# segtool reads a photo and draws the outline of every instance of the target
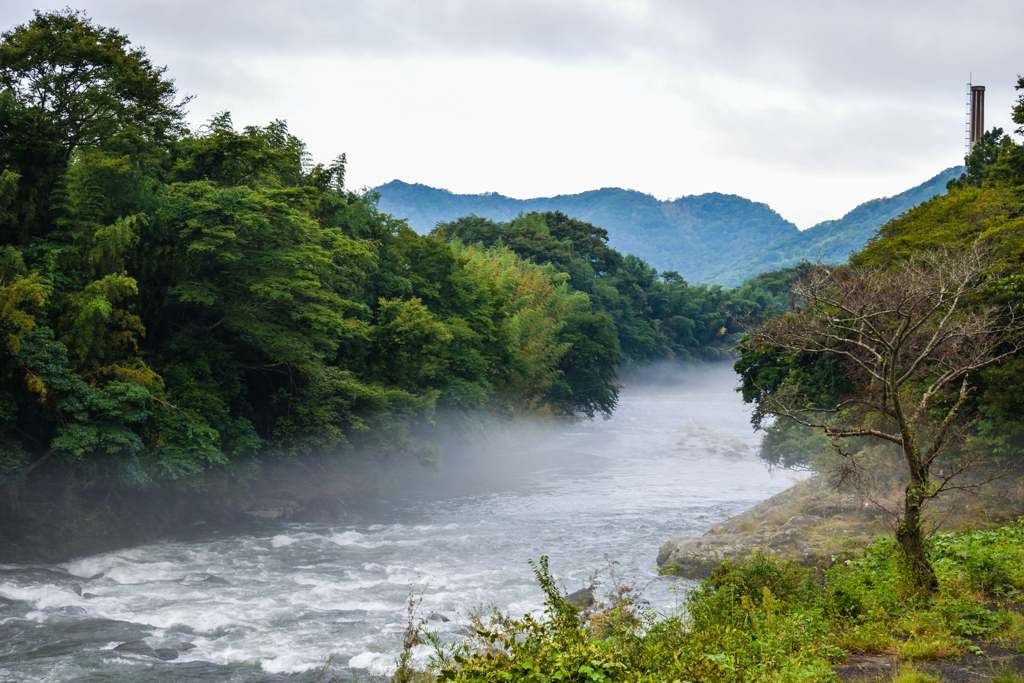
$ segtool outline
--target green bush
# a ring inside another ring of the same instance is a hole
[[[541,619],[528,614],[519,620],[497,612],[475,617],[473,638],[446,648],[435,638],[438,651],[432,672],[438,679],[454,681],[591,681],[596,682],[713,681],[727,683],[836,681],[832,668],[850,653],[888,653],[909,661],[958,657],[965,652],[979,650],[967,637],[993,638],[1017,647],[1024,628],[1012,612],[991,610],[983,603],[987,591],[1009,596],[1020,589],[1023,528],[1020,523],[997,530],[937,535],[929,546],[943,588],[936,595],[922,595],[912,589],[893,539],[884,535],[862,552],[821,573],[757,553],[748,559],[723,563],[688,594],[683,613],[659,618],[648,610],[638,610],[629,591],[614,590],[609,601],[584,610],[567,602],[544,557],[534,570],[545,595],[545,615]],[[897,680],[931,680],[908,667]]]

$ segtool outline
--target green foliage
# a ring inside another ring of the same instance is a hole
[[[367,457],[410,455],[428,463],[437,458],[434,418],[438,410],[457,415],[480,410],[502,415],[609,415],[617,399],[618,346],[612,321],[553,266],[536,265],[501,247],[488,254],[423,236],[377,209],[377,194],[356,194],[344,188],[345,156],[328,165],[310,165],[305,146],[282,121],[236,130],[225,112],[194,133],[184,130],[173,83],[118,31],[96,25],[81,12],[37,12],[33,21],[4,33],[0,42],[0,464],[0,481],[25,483],[30,472],[88,487],[202,486],[244,473],[271,459],[332,455],[358,444]],[[538,259],[578,262],[601,275],[622,257],[606,247],[605,231],[561,214],[521,216],[510,235],[486,240],[514,241]]]
[[[796,270],[779,271],[752,278],[735,291],[707,285],[690,285],[676,272],[660,273],[635,255],[624,256],[607,245],[608,231],[558,212],[521,214],[507,224],[471,215],[437,225],[431,235],[455,244],[473,245],[481,251],[506,249],[535,264],[548,266],[566,275],[569,288],[586,294],[598,316],[585,323],[592,347],[585,352],[577,346],[578,353],[570,352],[562,370],[571,381],[582,382],[575,396],[589,396],[613,379],[612,343],[605,332],[613,325],[620,362],[637,365],[655,359],[718,359],[727,357],[730,346],[736,341],[743,321],[783,311],[789,306],[785,296]],[[562,334],[582,343],[577,323],[568,323]],[[593,410],[605,410],[595,403]]]
[[[895,680],[928,681],[906,662],[940,658],[953,658],[978,649],[968,637],[1003,638],[1015,617],[1010,613],[992,610],[978,600],[991,585],[1017,586],[1021,577],[1007,578],[1003,572],[1024,560],[1021,523],[1000,529],[935,536],[929,549],[943,588],[938,594],[924,595],[915,591],[898,548],[890,537],[881,537],[859,555],[841,560],[823,573],[756,553],[748,559],[721,564],[687,596],[682,614],[658,615],[637,607],[633,592],[616,587],[605,602],[586,610],[569,604],[543,557],[533,569],[546,599],[543,619],[528,614],[519,619],[498,613],[474,615],[474,636],[449,647],[433,638],[437,653],[425,677],[453,681],[599,681],[648,682],[668,680],[742,682],[839,680],[831,668],[853,653],[897,654],[899,669]],[[993,565],[993,552],[1001,558]]]

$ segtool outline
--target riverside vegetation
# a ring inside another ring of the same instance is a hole
[[[921,591],[908,577],[898,544],[884,535],[857,556],[839,559],[830,569],[817,571],[756,553],[750,558],[720,565],[687,596],[683,614],[655,615],[645,608],[633,587],[614,580],[606,601],[585,608],[567,598],[542,561],[534,569],[547,598],[544,619],[528,614],[519,619],[496,613],[475,615],[472,638],[450,645],[427,633],[437,651],[427,671],[415,671],[405,657],[393,680],[510,681],[697,681],[733,682],[873,680],[927,683],[939,680],[984,680],[1013,683],[1024,680],[1024,619],[1019,610],[1024,588],[1024,526],[1017,524],[992,530],[938,535],[930,540],[930,551],[942,589],[933,595]],[[406,638],[410,648],[418,639]]]

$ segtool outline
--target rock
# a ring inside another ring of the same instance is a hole
[[[187,642],[181,642],[174,645],[173,646],[174,649],[180,652],[186,652],[195,649],[197,646],[193,643],[185,641]]]
[[[172,648],[158,648],[154,650],[155,656],[164,661],[168,661],[177,659],[179,655],[177,650]]]
[[[820,517],[803,515],[794,515],[782,526],[787,527],[802,527],[815,526],[819,524],[823,521]]]
[[[204,580],[203,578],[203,583],[215,585],[225,585],[230,586],[231,584],[227,579],[213,575],[208,575]]]
[[[657,562],[658,566],[663,567],[675,565],[677,574],[695,579],[708,577],[717,565],[726,560],[734,560],[750,555],[756,546],[756,539],[738,534],[718,534],[694,538],[679,537],[666,542],[660,547]]]
[[[273,499],[254,499],[243,513],[244,514],[255,518],[272,519],[280,519],[283,521],[288,521],[294,513],[302,509],[302,506],[292,501]]]
[[[156,658],[160,658],[156,651],[142,640],[123,643],[115,647],[114,651],[148,656]]]
[[[869,523],[878,516],[873,510],[863,508],[863,501],[837,492],[821,480],[811,479],[802,482],[748,509],[715,525],[703,536],[695,538],[681,537],[672,539],[661,546],[657,564],[662,567],[675,565],[678,574],[695,579],[707,577],[716,566],[725,560],[739,560],[750,556],[756,550],[808,566],[828,564],[833,556],[860,543],[869,541],[875,534]]]
[[[89,600],[97,597],[97,595],[87,592],[83,592],[81,595],[82,599]]]
[[[783,552],[790,555],[803,548],[807,545],[808,540],[806,535],[797,529],[790,528],[771,535],[767,538],[766,546],[772,550],[778,552]]]
[[[82,596],[83,594],[83,590],[81,585],[76,583],[71,585],[71,588],[77,595]]]
[[[87,611],[83,607],[71,605],[72,606],[65,606],[60,609],[61,613],[71,616],[83,616],[87,614]]]
[[[438,612],[433,612],[428,618],[429,621],[433,621],[448,622],[451,620],[444,615]]]
[[[566,602],[577,607],[589,607],[594,605],[595,601],[593,591],[588,588],[584,588],[568,594],[565,598]]]

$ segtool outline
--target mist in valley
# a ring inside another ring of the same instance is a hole
[[[183,664],[204,680],[276,680],[277,675],[312,680],[331,656],[331,675],[387,674],[399,650],[410,589],[422,600],[417,611],[446,638],[456,638],[471,612],[487,605],[516,614],[543,610],[543,597],[528,563],[545,555],[568,592],[583,587],[595,571],[614,565],[617,575],[647,588],[644,597],[661,614],[677,610],[689,581],[659,577],[654,565],[659,545],[670,537],[703,534],[710,526],[792,485],[788,475],[771,473],[756,456],[759,438],[735,389],[736,377],[728,363],[701,366],[657,365],[624,376],[619,406],[610,419],[579,420],[559,419],[530,423],[477,420],[472,438],[453,438],[437,466],[396,465],[386,486],[364,504],[347,503],[343,517],[304,523],[270,520],[241,527],[202,523],[179,538],[78,559],[51,567],[4,566],[0,572],[0,679],[42,680],[59,668],[63,678],[106,680],[177,680]],[[166,664],[113,651],[119,643],[140,640],[161,648],[184,642],[196,645]],[[17,645],[28,638],[46,645],[42,654]],[[422,659],[430,653],[424,645],[415,652]]]

